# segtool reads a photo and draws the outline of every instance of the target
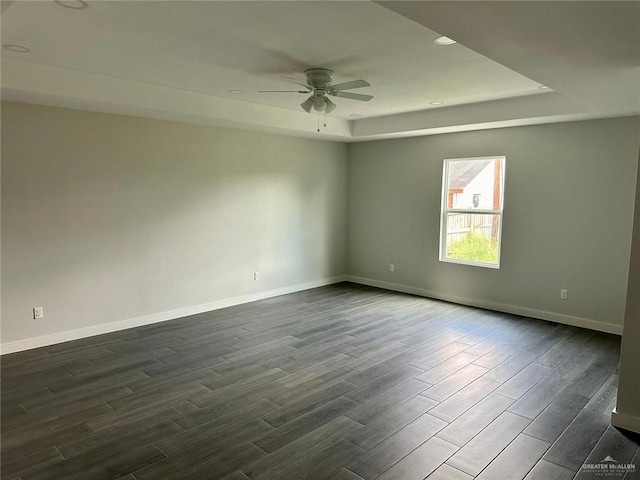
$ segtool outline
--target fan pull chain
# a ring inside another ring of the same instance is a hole
[[[320,132],[320,118],[321,114],[319,111],[317,114],[317,132]],[[326,118],[326,111],[324,112],[322,112],[323,118],[323,125],[326,129],[327,125]]]

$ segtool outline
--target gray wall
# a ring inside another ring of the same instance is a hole
[[[2,343],[9,342],[128,319],[343,275],[346,268],[347,145],[288,137],[14,103],[2,103]],[[44,306],[45,320],[32,320],[32,306]],[[260,271],[261,281],[253,281],[253,271]]]
[[[2,112],[2,343],[12,342],[328,279],[345,274],[390,286],[409,287],[444,298],[531,314],[562,321],[583,320],[590,326],[620,329],[625,305],[639,136],[638,117],[492,130],[345,145],[280,136],[5,102]],[[438,262],[438,248],[442,158],[507,155],[502,267],[496,270]],[[43,305],[45,320],[31,320],[31,307]],[[559,300],[559,288],[569,288],[569,300]],[[251,278],[255,270],[262,272],[260,282]]]
[[[433,296],[473,304],[619,332],[623,319],[628,271],[639,135],[638,117],[500,129],[351,144],[349,151],[349,222],[348,273],[359,281],[385,286],[405,286]],[[506,155],[504,222],[501,266],[500,270],[438,262],[438,250],[443,158]],[[569,300],[560,300],[560,288],[569,289]],[[395,264],[395,272],[388,271],[391,263]]]

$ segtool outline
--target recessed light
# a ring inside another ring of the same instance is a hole
[[[235,94],[235,95],[239,95],[244,94],[244,91],[240,90],[228,90],[228,93]]]
[[[457,43],[456,41],[448,37],[444,36],[441,36],[433,40],[438,45],[451,45]]]
[[[2,46],[7,50],[17,53],[30,53],[31,49],[27,47],[21,45],[13,44],[6,44]]]
[[[442,105],[445,103],[442,101],[433,101],[428,103],[431,105]]]
[[[82,0],[54,0],[55,3],[63,7],[73,9],[84,9],[88,8],[88,4],[86,1]]]
[[[361,114],[353,113],[349,115],[349,117],[354,118],[359,118],[363,116]]]
[[[544,85],[542,85],[537,88],[544,90],[549,89],[549,87]]]

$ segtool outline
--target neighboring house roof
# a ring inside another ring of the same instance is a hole
[[[449,169],[449,189],[464,189],[488,164],[492,162],[492,160],[485,160],[481,161],[476,160],[472,161],[468,161],[452,162]]]

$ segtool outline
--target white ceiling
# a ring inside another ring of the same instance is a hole
[[[23,54],[2,50],[2,98],[14,100],[215,125],[224,125],[345,141],[635,114],[640,113],[640,2],[487,2],[253,1],[88,1],[89,7],[81,10],[64,8],[52,1],[3,2],[2,43],[28,46],[32,52]],[[303,112],[299,105],[307,96],[295,93],[257,93],[258,90],[294,90],[298,87],[281,76],[304,78],[302,72],[311,66],[335,69],[335,83],[364,78],[372,85],[354,92],[375,95],[369,103],[336,97],[337,109],[329,116],[327,128],[316,134],[317,116]],[[432,41],[442,33],[458,40],[457,45],[437,46]],[[245,91],[243,95],[230,95],[231,88]],[[432,101],[445,101],[444,106],[432,106]],[[550,90],[538,89],[544,83]]]

